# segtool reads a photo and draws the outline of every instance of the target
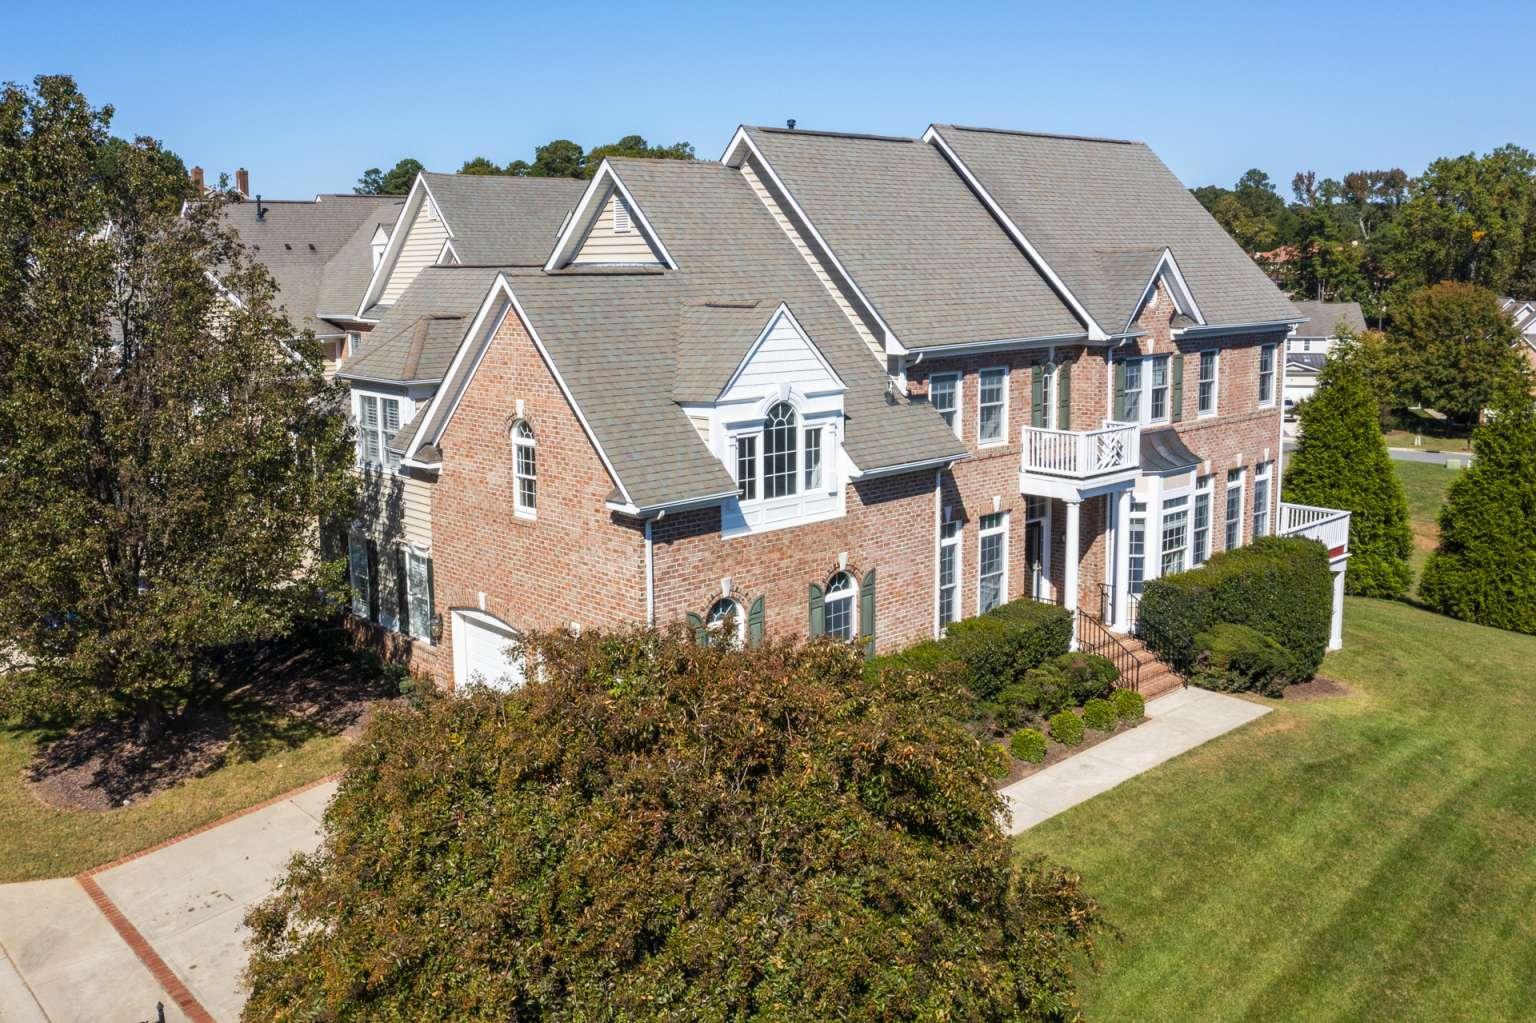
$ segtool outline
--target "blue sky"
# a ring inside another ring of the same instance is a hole
[[[196,6],[9,1],[0,38],[0,78],[21,81],[40,73],[71,72],[93,102],[115,105],[117,134],[151,134],[211,174],[247,166],[254,190],[278,198],[349,189],[361,171],[411,154],[432,169],[451,171],[477,153],[499,161],[530,157],[535,144],[563,135],[590,147],[635,132],[655,142],[691,141],[702,157],[717,158],[737,123],[779,124],[793,116],[802,127],[913,135],[934,121],[1137,138],[1148,142],[1187,184],[1230,183],[1251,165],[1267,170],[1283,191],[1298,168],[1336,176],[1354,168],[1398,166],[1416,174],[1434,157],[1515,142],[1536,149],[1536,17],[1516,4],[1328,3],[1309,13],[1302,4],[957,3],[579,4],[375,3],[355,6],[221,0]]]

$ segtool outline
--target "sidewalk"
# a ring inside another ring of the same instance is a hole
[[[1013,814],[1005,832],[1013,836],[1172,758],[1268,713],[1270,708],[1241,699],[1196,688],[1184,688],[1150,701],[1146,708],[1147,722],[1000,790]]]

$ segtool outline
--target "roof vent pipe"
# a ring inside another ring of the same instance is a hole
[[[796,119],[792,118],[788,118],[786,122],[787,128],[791,130],[795,129],[796,125]]]

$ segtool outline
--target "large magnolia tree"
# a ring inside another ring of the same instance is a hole
[[[297,333],[277,307],[270,274],[250,259],[221,219],[222,198],[190,195],[179,162],[148,138],[129,143],[107,136],[111,108],[93,109],[67,77],[41,77],[31,89],[8,85],[0,94],[0,471],[0,630],[8,663],[0,674],[0,710],[41,715],[135,714],[151,736],[165,727],[205,683],[209,654],[222,647],[282,635],[299,617],[324,610],[320,591],[341,592],[341,565],[321,559],[317,525],[323,518],[348,515],[354,502],[347,428],[312,335]]]

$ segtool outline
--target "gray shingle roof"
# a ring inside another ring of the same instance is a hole
[[[935,125],[937,132],[1107,332],[1119,331],[1130,315],[1120,288],[1104,289],[1093,277],[1103,267],[1087,253],[1169,247],[1207,322],[1214,325],[1283,321],[1297,316],[1284,296],[1145,144]]]
[[[482,267],[430,267],[423,269],[394,305],[388,308],[379,323],[365,336],[361,349],[338,368],[339,378],[401,383],[440,380],[446,372],[454,354],[491,284],[495,281],[499,269]]]
[[[371,241],[378,229],[383,226],[387,234],[391,231],[405,204],[404,198],[395,196],[382,203],[365,217],[325,266],[319,288],[316,309],[316,315],[349,320],[353,318],[358,304],[371,278],[373,267]]]
[[[328,266],[363,222],[398,199],[394,197],[342,195],[321,195],[313,200],[262,200],[259,205],[264,214],[258,219],[258,202],[251,200],[225,206],[223,213],[226,223],[234,229],[253,257],[268,268],[278,288],[278,301],[298,330],[313,329],[318,334],[337,334],[339,330],[315,319]]]
[[[424,172],[425,182],[452,234],[452,243],[461,263],[468,265],[509,265],[540,266],[548,259],[562,222],[587,185],[586,181],[564,178],[537,178],[491,175],[461,175]]]
[[[1191,451],[1175,431],[1170,428],[1143,431],[1140,436],[1140,464],[1143,471],[1159,473],[1182,471],[1198,465],[1201,459]]]
[[[938,345],[1082,333],[1085,329],[937,150],[917,140],[749,128],[749,135],[853,279],[905,346],[916,349]]]
[[[777,308],[777,303],[757,299],[735,300],[723,298],[715,301],[685,303],[679,311],[677,331],[678,360],[673,397],[680,402],[713,402]]]
[[[1308,317],[1308,321],[1297,327],[1295,337],[1329,338],[1338,336],[1338,328],[1341,324],[1357,334],[1366,331],[1367,327],[1359,302],[1296,301],[1292,303],[1300,314]]]

